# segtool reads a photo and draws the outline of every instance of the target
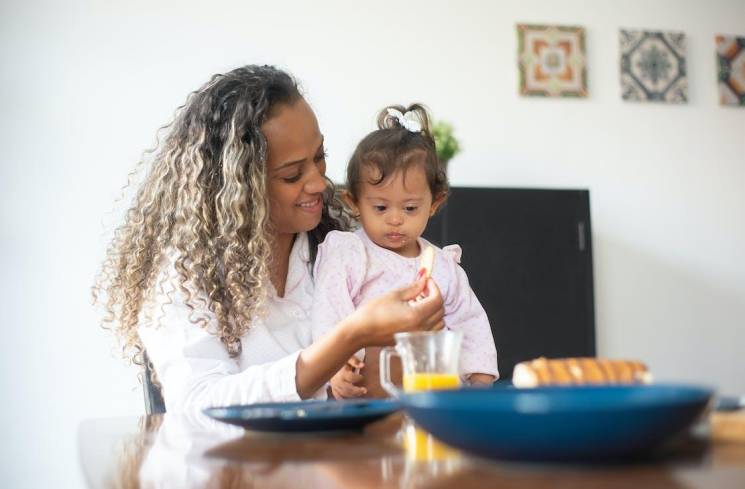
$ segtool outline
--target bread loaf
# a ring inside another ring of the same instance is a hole
[[[614,360],[598,358],[581,358],[547,359],[543,357],[529,361],[516,364],[513,374],[513,384],[517,387],[525,388],[554,385],[564,385],[642,384],[652,383],[651,375],[646,366],[641,362],[629,360]]]

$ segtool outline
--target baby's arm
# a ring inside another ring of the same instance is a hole
[[[446,256],[450,282],[445,300],[445,323],[449,329],[463,332],[463,344],[461,354],[460,366],[461,374],[470,384],[477,385],[491,384],[499,377],[497,361],[497,354],[488,318],[482,306],[470,286],[465,271],[459,266],[460,252],[460,247],[454,246],[444,247],[443,252]]]
[[[312,340],[315,341],[327,332],[356,309],[354,299],[359,292],[365,274],[367,259],[364,246],[357,236],[351,233],[331,232],[319,247],[314,270],[314,300],[311,314],[312,326]],[[366,388],[355,385],[363,379],[359,372],[363,365],[360,359],[352,357],[345,366],[330,381],[331,391],[335,398],[346,397],[359,397],[366,394]]]
[[[497,378],[494,375],[478,373],[473,373],[468,376],[467,380],[470,385],[477,385],[490,386],[494,383]]]
[[[355,356],[351,356],[346,365],[335,374],[330,381],[330,390],[333,397],[337,399],[363,397],[367,392],[367,388],[356,385],[363,382],[364,378],[359,371],[364,367],[364,363]]]
[[[311,313],[313,342],[318,339],[355,310],[354,298],[358,294],[364,274],[367,260],[364,246],[355,235],[351,233],[332,231],[327,236],[324,242],[319,245],[313,273],[314,283],[314,299]]]

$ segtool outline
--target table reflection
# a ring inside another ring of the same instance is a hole
[[[745,487],[745,445],[686,444],[656,458],[619,464],[544,464],[492,461],[472,457],[443,444],[398,413],[371,425],[362,432],[285,434],[246,432],[240,428],[216,422],[201,414],[182,416],[169,414],[138,419],[87,420],[80,425],[79,448],[88,486],[95,488],[301,488],[394,488],[399,489],[449,487],[460,489],[482,486],[524,488],[561,486],[579,488],[647,486],[669,489]]]
[[[400,479],[399,487],[403,489],[429,487],[434,480],[455,475],[460,471],[465,463],[465,458],[461,452],[439,441],[426,431],[418,427],[410,419],[404,419],[401,429],[400,436],[405,455],[404,471]]]
[[[464,461],[460,452],[444,445],[400,415],[395,415],[372,425],[363,432],[346,432],[302,434],[256,433],[223,424],[197,413],[190,415],[166,415],[140,418],[136,435],[126,438],[118,448],[119,457],[115,467],[106,478],[104,486],[114,488],[238,488],[311,487],[407,488],[426,487],[433,479],[457,473]]]

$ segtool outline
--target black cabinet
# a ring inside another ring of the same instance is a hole
[[[454,187],[444,208],[429,222],[424,237],[440,246],[456,243],[463,248],[462,266],[468,275],[471,286],[485,308],[490,321],[498,353],[501,379],[510,379],[515,363],[541,356],[550,357],[595,356],[593,276],[589,192],[585,190],[562,190]]]

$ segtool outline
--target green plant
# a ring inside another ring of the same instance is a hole
[[[443,165],[447,166],[448,161],[454,157],[461,149],[458,141],[454,135],[452,125],[443,121],[437,121],[433,126],[432,131],[436,146],[436,152]]]

